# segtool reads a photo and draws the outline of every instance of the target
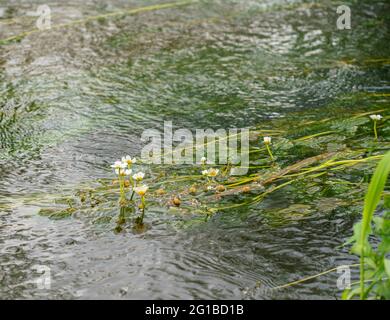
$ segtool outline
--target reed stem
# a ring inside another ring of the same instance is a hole
[[[268,144],[266,144],[266,147],[272,161],[274,161],[274,158],[270,148]]]

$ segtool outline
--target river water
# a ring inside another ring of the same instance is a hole
[[[271,290],[276,286],[341,265],[356,262],[347,249],[339,247],[350,234],[355,218],[339,213],[324,215],[318,212],[303,220],[291,221],[276,226],[256,209],[233,210],[194,228],[180,229],[170,227],[165,221],[171,219],[163,212],[152,216],[152,228],[143,234],[121,233],[98,227],[87,220],[74,218],[53,221],[37,214],[42,205],[53,202],[52,194],[62,194],[81,184],[112,176],[109,164],[124,154],[139,154],[142,144],[139,137],[144,129],[161,128],[164,120],[172,121],[174,128],[229,128],[254,126],[270,118],[287,117],[290,112],[324,107],[349,94],[380,93],[389,91],[389,63],[381,63],[389,57],[388,6],[385,1],[344,1],[352,7],[352,30],[336,29],[337,5],[332,1],[299,1],[255,0],[201,1],[134,12],[130,10],[171,2],[167,1],[50,1],[52,29],[37,31],[35,11],[46,1],[0,1],[0,39],[5,39],[0,48],[0,298],[164,299],[308,299],[337,299],[342,291],[337,286],[338,273],[332,273],[284,290]],[[34,280],[40,275],[33,269],[38,265],[48,267],[51,280],[50,288],[40,289]],[[267,204],[284,202],[283,198],[274,197]],[[369,98],[360,102],[370,104]]]

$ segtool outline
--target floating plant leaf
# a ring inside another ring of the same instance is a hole
[[[111,222],[112,221],[112,217],[108,216],[104,216],[100,217],[94,220],[93,221],[94,224],[106,224]]]
[[[352,135],[355,134],[358,129],[359,126],[369,122],[369,119],[365,117],[361,117],[357,118],[350,118],[337,121],[332,124],[331,129],[337,130],[338,131],[343,132],[348,135]]]
[[[57,220],[69,217],[77,210],[73,208],[63,209],[62,210],[50,208],[42,208],[38,213],[39,215],[48,217],[50,219]]]
[[[278,214],[293,218],[294,217],[302,217],[307,215],[311,213],[312,211],[311,207],[310,205],[300,204],[293,204],[288,207],[284,209],[278,211]]]
[[[69,209],[58,211],[49,216],[49,219],[58,220],[70,217],[76,209],[70,208]]]
[[[316,207],[318,208],[320,212],[327,213],[331,212],[332,211],[341,206],[344,206],[348,204],[347,202],[337,198],[323,198],[316,201],[315,202]]]
[[[57,209],[47,208],[43,208],[39,210],[38,214],[42,216],[46,216],[47,217],[53,214],[57,211]]]

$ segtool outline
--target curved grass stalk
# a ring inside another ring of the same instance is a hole
[[[297,139],[294,141],[302,141],[309,140],[313,138],[315,138],[319,136],[327,135],[330,134],[338,132],[336,131],[324,131],[326,132],[322,132],[311,135],[305,136]]]
[[[293,179],[279,185],[275,187],[271,188],[263,193],[255,197],[251,203],[252,204],[256,203],[262,200],[267,195],[286,186],[299,180],[301,179]],[[327,172],[322,172],[317,174],[316,174],[305,177],[306,179],[315,178],[323,175]]]
[[[79,19],[66,23],[58,24],[51,26],[51,29],[59,29],[85,23],[91,21],[98,20],[104,18],[108,18],[116,16],[135,14],[143,12],[151,11],[169,8],[187,5],[191,4],[197,1],[185,0],[187,1],[182,1],[160,4],[152,5],[133,9],[129,9],[112,12],[94,16],[90,16],[83,19]],[[29,35],[43,31],[37,28],[29,31],[26,31],[14,36],[9,37],[4,39],[0,39],[0,45],[6,44],[11,41],[19,39]]]
[[[261,194],[253,198],[253,201],[250,203],[252,204],[256,203],[260,201],[267,195],[288,185],[296,181],[297,180],[291,180],[272,188]]]
[[[239,179],[235,182],[226,184],[227,188],[232,188],[237,186],[242,185],[255,180],[256,178],[257,180],[257,174],[256,176],[241,178],[243,179]]]
[[[283,285],[277,286],[272,288],[272,290],[282,289],[295,285],[300,284],[307,281],[314,279],[321,276],[338,270],[338,268],[343,267],[355,267],[360,265],[359,263],[355,263],[357,264],[345,265],[339,266],[322,272],[315,275],[310,276],[291,282]]]
[[[378,110],[372,111],[361,113],[359,113],[351,117],[353,118],[366,117],[368,115],[376,114],[387,110],[383,109],[380,109]]]
[[[36,20],[36,16],[21,16],[17,17],[8,19],[2,19],[0,22],[0,26],[15,24],[17,24],[23,22],[27,20],[31,21]]]
[[[310,168],[304,169],[300,172],[293,174],[289,175],[289,177],[299,176],[304,175],[308,173],[325,169],[335,170],[339,170],[345,167],[346,166],[352,166],[361,163],[367,162],[373,160],[378,160],[384,157],[382,156],[384,155],[375,155],[377,156],[373,156],[362,159],[348,160],[343,160],[337,161],[331,160],[324,163],[318,166]]]
[[[293,179],[295,180],[290,180],[277,186],[273,187],[251,199],[251,200],[236,204],[228,206],[212,208],[218,211],[219,210],[224,210],[238,207],[248,205],[252,205],[259,202],[265,198],[265,196],[286,186],[290,184],[299,180],[300,179]],[[322,172],[308,177],[306,178],[314,178],[322,175],[326,172]]]

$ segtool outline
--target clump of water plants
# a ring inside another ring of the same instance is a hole
[[[225,164],[211,163],[203,156],[200,163],[193,166],[163,165],[150,165],[150,174],[146,175],[141,171],[137,171],[135,166],[139,163],[135,157],[126,156],[112,164],[117,179],[99,179],[96,186],[86,185],[76,192],[76,198],[71,207],[50,208],[45,215],[50,217],[57,212],[67,213],[52,216],[77,217],[90,219],[99,226],[110,224],[117,233],[131,225],[136,232],[144,232],[152,219],[160,220],[164,219],[175,228],[194,227],[213,218],[242,209],[266,217],[265,222],[274,227],[306,218],[316,212],[331,216],[335,211],[342,211],[357,217],[362,208],[361,196],[367,188],[370,174],[386,150],[390,149],[390,131],[386,124],[387,117],[386,112],[376,119],[375,131],[380,139],[375,141],[369,138],[372,134],[372,116],[384,110],[369,112],[365,111],[342,118],[338,115],[334,117],[312,118],[292,114],[289,119],[275,119],[251,130],[252,138],[249,149],[249,165],[247,174],[239,176],[233,174],[235,167],[241,165],[229,162]],[[272,201],[273,196],[283,196],[284,201],[276,206]],[[293,118],[294,127],[289,126]]]
[[[354,234],[350,241],[353,245],[352,252],[360,257],[360,278],[358,283],[352,288],[345,290],[343,294],[343,299],[352,299],[359,296],[361,300],[370,299],[390,299],[390,195],[385,195],[382,207],[382,215],[374,215],[376,209],[381,198],[390,170],[390,152],[388,152],[379,163],[372,178],[366,194],[362,219],[354,225]],[[379,240],[374,247],[370,241],[370,236]]]
[[[145,185],[140,185],[142,186],[138,186],[134,187],[134,191],[138,194],[141,199],[141,204],[140,202],[139,208],[140,208],[142,213],[141,214],[136,220],[137,223],[141,225],[143,224],[143,221],[145,213],[146,203],[145,196],[147,191],[149,187]]]
[[[118,221],[118,225],[122,225],[125,221],[124,216],[125,209],[131,206],[136,208],[136,204],[133,199],[136,193],[139,197],[141,202],[137,205],[141,212],[139,216],[134,220],[137,225],[142,227],[144,224],[144,220],[146,204],[146,194],[149,188],[147,185],[142,185],[141,183],[145,177],[145,173],[140,171],[132,175],[133,171],[132,167],[137,161],[137,159],[127,155],[120,160],[118,160],[110,167],[114,168],[115,172],[118,177],[120,195],[119,202],[121,209],[120,215]],[[117,231],[121,229],[117,225]]]

